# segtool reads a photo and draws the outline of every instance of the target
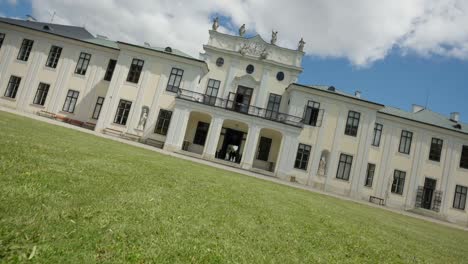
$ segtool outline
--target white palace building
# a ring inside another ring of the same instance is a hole
[[[305,42],[301,40],[296,50],[276,46],[276,32],[273,32],[271,41],[267,42],[258,35],[250,38],[244,36],[245,26],[241,27],[237,36],[217,32],[218,24],[216,19],[199,60],[170,47],[163,48],[112,41],[102,36],[94,37],[85,28],[5,18],[0,18],[0,106],[48,117],[111,135],[195,157],[299,183],[320,190],[403,210],[407,210],[467,226],[468,220],[466,201],[468,186],[468,124],[459,123],[459,113],[453,113],[447,117],[416,105],[408,112],[363,99],[358,91],[352,95],[344,93],[331,86],[298,84],[297,80],[302,71],[303,49]]]

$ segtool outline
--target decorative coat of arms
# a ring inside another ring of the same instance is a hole
[[[245,42],[243,43],[242,43],[239,51],[242,55],[246,55],[247,54],[252,56],[259,57],[263,55],[261,54],[265,55],[266,47],[267,46],[263,44],[258,42]]]

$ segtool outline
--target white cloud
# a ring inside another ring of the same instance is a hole
[[[141,0],[82,0],[78,1],[66,0],[33,0],[33,11],[38,20],[50,21],[50,13],[57,11],[54,22],[86,26],[92,33],[105,35],[118,40],[142,43],[146,41],[158,46],[172,46],[196,56],[208,38],[208,30],[211,26],[210,15],[216,13],[231,18],[233,24],[237,26],[245,23],[248,30],[257,32],[269,41],[272,28],[279,31],[278,38],[279,45],[295,48],[299,39],[303,36],[307,43],[305,51],[309,55],[318,56],[343,57],[349,59],[354,65],[365,66],[385,57],[388,52],[395,47],[405,52],[414,52],[423,56],[438,55],[464,59],[468,58],[468,0],[396,0],[386,1],[364,0],[345,1],[339,0],[255,0],[194,0],[190,1],[164,0],[145,1]]]

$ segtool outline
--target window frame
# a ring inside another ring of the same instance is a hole
[[[282,98],[282,96],[277,94],[271,93],[270,92],[269,96],[265,113],[265,118],[270,119],[277,119],[278,117],[280,107]]]
[[[119,125],[126,126],[128,120],[129,114],[132,108],[132,101],[127,100],[123,99],[120,99],[119,102],[113,122],[115,124]]]
[[[320,103],[315,101],[309,100],[307,103],[304,113],[303,119],[303,123],[307,125],[313,126],[317,126],[318,119],[320,112]]]
[[[2,46],[5,39],[6,35],[5,33],[0,33],[0,50]]]
[[[158,117],[155,128],[154,133],[159,134],[165,136],[167,135],[170,124],[172,117],[173,112],[169,110],[165,109],[160,109],[158,116]],[[163,116],[163,115],[167,115],[168,116]]]
[[[97,120],[99,118],[102,107],[105,100],[105,97],[99,96],[98,95],[95,106],[93,110],[92,117],[90,118]]]
[[[79,56],[79,58],[76,65],[74,73],[80,75],[86,75],[87,70],[89,66],[92,55],[90,53],[82,52],[81,52]]]
[[[79,93],[81,92],[75,90],[69,89],[63,105],[62,110],[63,112],[74,113],[74,112],[76,108],[76,104],[79,97]],[[68,101],[68,106],[67,104]]]
[[[343,153],[341,153],[339,159],[339,161],[337,169],[336,178],[342,180],[349,181],[351,175],[353,159],[353,157],[354,156]]]
[[[216,104],[217,94],[218,96],[221,81],[214,79],[209,79],[207,83],[207,86],[205,92],[205,104],[211,105],[215,105]]]
[[[294,168],[307,171],[308,163],[310,158],[311,148],[313,148],[309,145],[300,143],[297,150],[296,157],[294,164]]]
[[[399,153],[406,154],[410,155],[413,136],[413,132],[408,131],[406,130],[402,130],[400,139],[399,150],[398,148]],[[404,139],[404,143],[403,141]]]
[[[377,147],[379,147],[381,142],[381,138],[383,131],[383,124],[377,123],[375,123],[374,128],[374,132],[372,141],[371,145]]]
[[[268,162],[268,161],[270,154],[272,142],[272,139],[270,138],[261,136],[260,138],[258,147],[257,152],[256,159],[259,160],[263,161]]]
[[[40,82],[36,91],[36,92],[35,96],[33,100],[33,104],[38,105],[44,106],[47,98],[48,92],[50,88],[50,84]]]
[[[176,93],[179,91],[183,76],[184,72],[184,70],[174,67],[171,70],[170,76],[166,87],[166,91]]]
[[[105,75],[103,79],[105,81],[111,81],[117,62],[117,60],[111,59],[110,58],[107,66]]]
[[[345,130],[344,134],[350,136],[357,137],[358,132],[359,130],[359,126],[361,114],[360,112],[352,111],[354,110],[349,110],[345,126]]]
[[[7,84],[7,87],[4,93],[4,97],[15,99],[21,83],[21,77],[15,75],[11,75],[9,80]]]
[[[203,146],[205,145],[209,129],[210,125],[210,124],[205,122],[199,121],[197,124],[197,126],[193,140],[193,144],[195,144]]]
[[[371,188],[373,184],[373,181],[375,174],[376,165],[372,163],[368,163],[367,169],[366,172],[366,176],[364,185],[365,187],[369,187]]]
[[[47,58],[45,66],[49,68],[56,69],[58,65],[59,59],[60,59],[63,48],[58,46],[52,45],[49,52],[48,58]]]
[[[443,145],[443,140],[438,138],[434,138],[434,137],[431,139],[431,143],[429,151],[429,155],[428,159],[432,161],[439,162],[440,162],[442,153]]]
[[[406,176],[406,172],[395,169],[394,171],[391,189],[391,193],[401,195],[403,195],[404,191]]]
[[[460,156],[460,160],[459,167],[464,169],[468,169],[468,146],[463,144]]]
[[[456,185],[454,193],[452,208],[460,210],[465,210],[466,206],[466,200],[468,191],[468,187],[460,185]],[[460,191],[459,189],[460,187]]]
[[[138,84],[143,70],[144,64],[144,60],[133,58],[132,62],[130,66],[129,71],[127,76],[126,81],[131,83]]]
[[[28,60],[34,44],[34,40],[24,38],[23,40],[17,56],[17,60],[23,61],[27,62]]]

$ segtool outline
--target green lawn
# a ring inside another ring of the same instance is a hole
[[[468,233],[358,204],[284,186],[178,159],[72,130],[51,125],[0,111],[0,262],[26,262],[28,258],[37,263],[90,263],[94,262],[181,263],[450,263],[468,262]]]

